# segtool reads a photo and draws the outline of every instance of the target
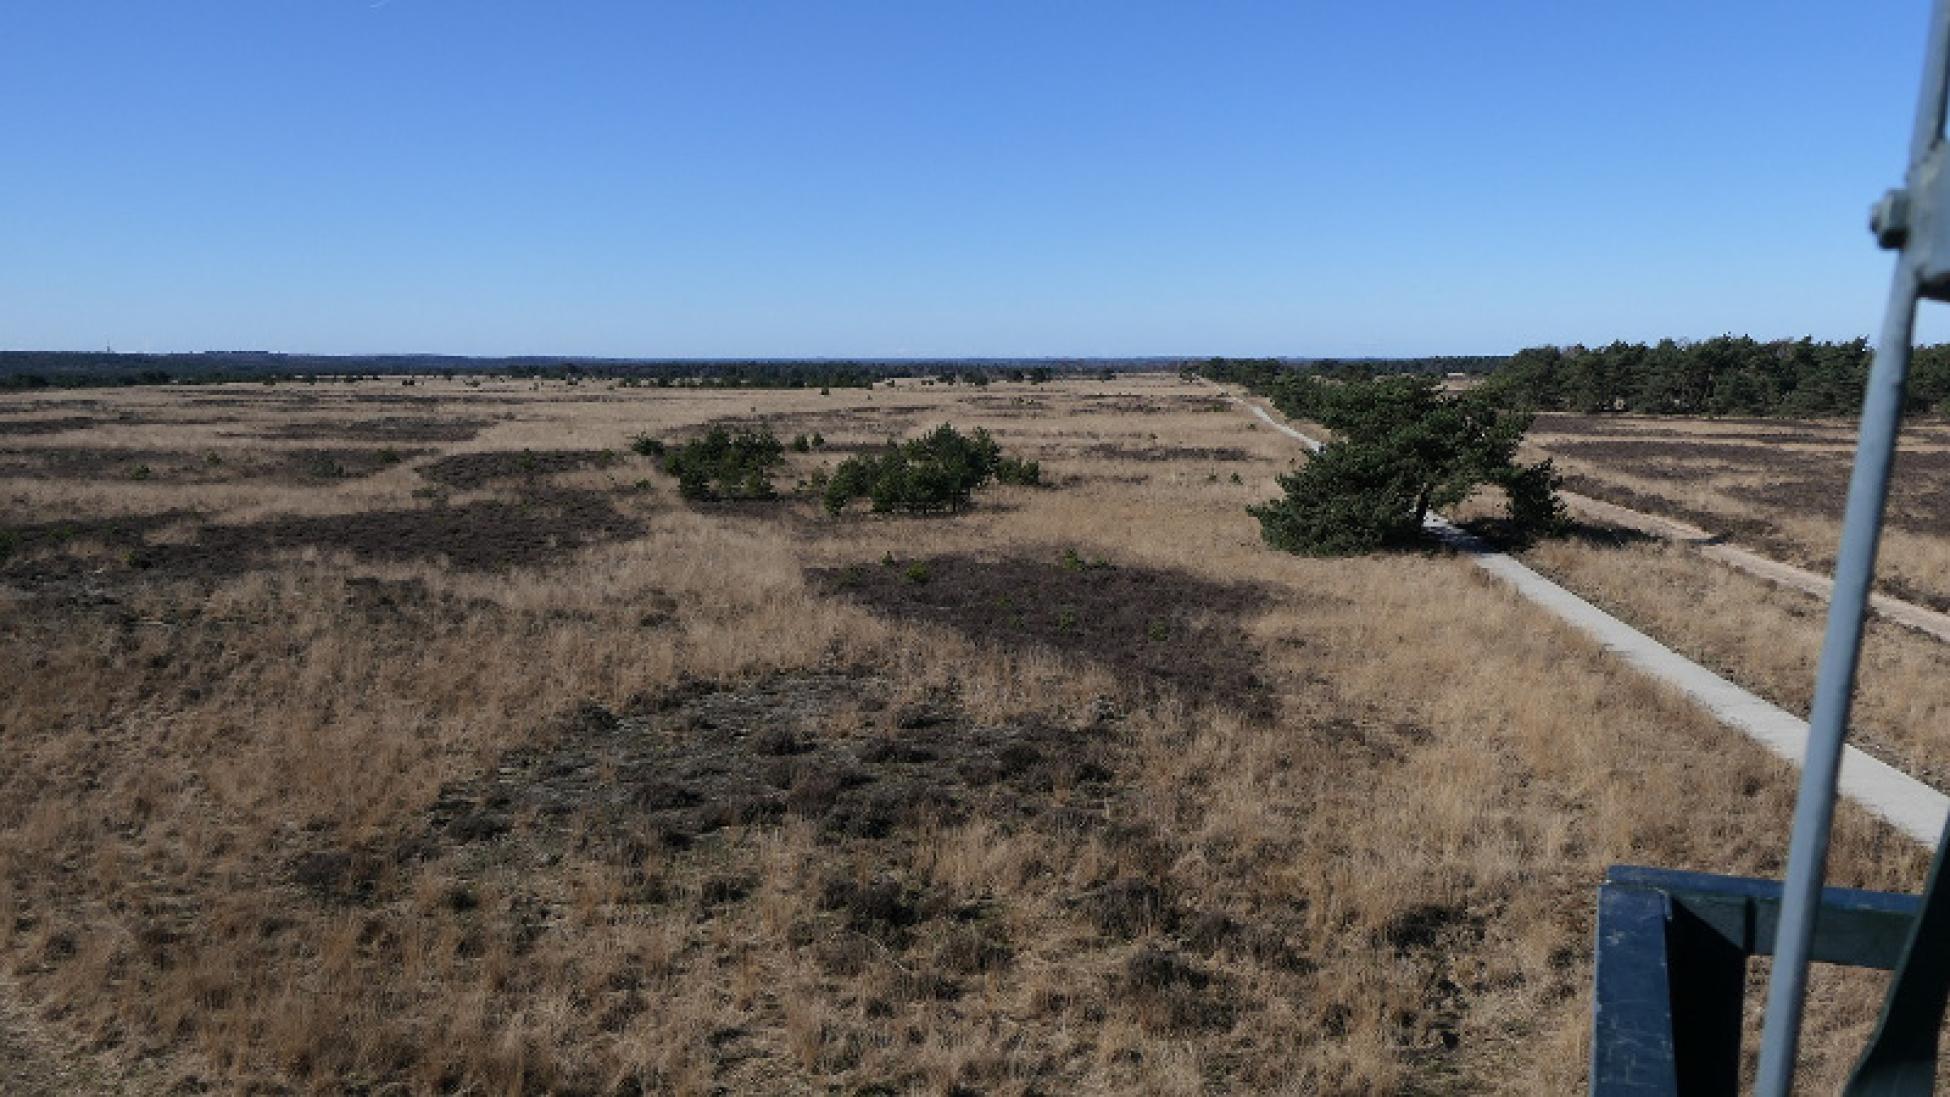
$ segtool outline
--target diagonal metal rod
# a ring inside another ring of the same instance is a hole
[[[1897,196],[1891,216],[1895,231],[1882,242],[1901,245],[1865,395],[1813,705],[1789,853],[1775,957],[1769,984],[1756,1090],[1761,1097],[1787,1097],[1793,1085],[1811,947],[1824,877],[1837,785],[1887,493],[1902,412],[1916,310],[1927,270],[1932,276],[1931,296],[1942,295],[1935,280],[1941,260],[1930,254],[1940,218],[1950,214],[1937,206],[1946,109],[1950,109],[1950,0],[1934,0],[1928,32],[1923,77],[1910,145],[1906,196]],[[1878,236],[1891,226],[1878,224]]]
[[[1802,780],[1797,800],[1774,963],[1768,989],[1763,1040],[1756,1091],[1763,1097],[1786,1097],[1791,1088],[1815,917],[1822,887],[1843,746],[1893,456],[1901,413],[1918,290],[1911,266],[1899,261],[1864,403],[1825,638],[1819,664]]]
[[[1898,234],[1884,243],[1902,242],[1865,395],[1813,705],[1791,840],[1774,963],[1769,983],[1756,1092],[1763,1097],[1786,1097],[1792,1089],[1810,953],[1824,875],[1838,779],[1886,499],[1901,417],[1915,316],[1926,270],[1940,261],[1930,255],[1937,219],[1950,211],[1935,209],[1946,106],[1950,99],[1950,0],[1936,0],[1932,11],[1923,78],[1909,153],[1908,192],[1893,215]],[[1910,231],[1906,222],[1911,204],[1927,232]],[[1942,290],[1932,282],[1932,297]]]

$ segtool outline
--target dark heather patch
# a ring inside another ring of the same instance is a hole
[[[567,490],[534,494],[518,501],[488,500],[457,506],[434,505],[417,509],[372,511],[340,516],[286,516],[246,525],[205,525],[191,543],[147,546],[136,549],[133,565],[181,574],[222,576],[261,566],[277,552],[309,548],[346,552],[362,560],[397,561],[441,559],[459,569],[487,571],[560,562],[582,547],[641,535],[643,523],[616,510],[604,495]]]
[[[1170,948],[1150,945],[1140,947],[1128,957],[1117,988],[1135,1008],[1140,1023],[1150,1032],[1185,1035],[1223,1031],[1232,1026],[1235,1007],[1228,980]]]
[[[40,435],[87,429],[97,424],[101,420],[83,416],[38,419],[24,419],[0,417],[0,436],[11,435]]]
[[[251,432],[251,436],[269,439],[308,439],[411,443],[450,443],[470,440],[479,434],[491,421],[486,419],[425,416],[401,416],[363,419],[300,419]]]
[[[882,689],[841,674],[788,675],[748,685],[674,692],[665,704],[646,702],[621,715],[590,716],[587,705],[573,717],[573,729],[552,747],[508,756],[488,777],[446,790],[432,816],[433,829],[462,842],[500,836],[480,833],[480,816],[540,819],[544,829],[581,820],[554,839],[588,845],[627,844],[632,835],[649,835],[666,847],[681,848],[727,827],[774,823],[789,816],[808,820],[827,841],[888,839],[934,824],[958,822],[979,806],[1009,815],[1027,814],[1074,790],[1101,788],[1109,778],[1104,735],[1033,724],[985,725],[971,722],[956,710],[925,732],[925,749],[890,749],[885,734],[835,735],[828,728],[840,713],[856,709],[860,694]]]
[[[1167,446],[1149,447],[1129,446],[1106,442],[1089,445],[1079,451],[1080,456],[1096,458],[1153,462],[1188,460],[1192,461],[1241,462],[1253,460],[1254,456],[1246,450],[1238,447],[1205,447]]]
[[[68,446],[0,447],[0,476],[58,480],[78,479],[145,480],[160,484],[208,484],[261,480],[306,484],[362,478],[429,451],[374,448],[237,449],[229,448],[193,451]]]
[[[418,471],[428,480],[448,487],[465,490],[483,487],[498,481],[527,479],[590,468],[604,468],[622,462],[622,454],[612,450],[581,449],[577,450],[532,450],[494,451],[450,455],[421,466]]]
[[[1046,559],[939,557],[923,560],[929,579],[921,584],[906,580],[908,560],[895,567],[864,565],[810,572],[816,585],[889,616],[947,626],[975,640],[1014,650],[1031,643],[1106,665],[1145,695],[1168,688],[1195,700],[1238,705],[1260,715],[1271,708],[1259,653],[1239,622],[1268,605],[1278,595],[1258,585],[1211,582],[1184,572],[1117,566],[1064,566],[1056,549]]]
[[[1738,489],[1739,498],[1781,510],[1838,521],[1845,501],[1852,457],[1844,447],[1823,454],[1762,446],[1688,445],[1677,443],[1559,443],[1547,449],[1640,478],[1673,482],[1699,481],[1728,473],[1764,475],[1768,482]],[[1950,452],[1899,450],[1891,478],[1888,520],[1891,525],[1925,535],[1950,533],[1950,506],[1944,505],[1945,488],[1950,486]],[[1730,535],[1762,548],[1792,549],[1768,521],[1757,519],[1739,519],[1694,509],[1662,497],[1611,484],[1602,477],[1572,473],[1564,478],[1568,489],[1636,509],[1681,518],[1710,531]]]

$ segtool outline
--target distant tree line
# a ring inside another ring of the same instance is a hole
[[[1473,376],[1488,375],[1508,362],[1507,356],[1427,356],[1414,358],[1386,359],[1342,359],[1234,358],[1214,357],[1186,363],[1179,370],[1184,378],[1200,377],[1226,383],[1237,383],[1257,392],[1272,386],[1282,377],[1302,376],[1344,381],[1368,380],[1384,376],[1465,374]]]
[[[1873,352],[1865,338],[1830,343],[1809,338],[1764,341],[1729,335],[1698,341],[1662,340],[1655,344],[1615,342],[1599,348],[1542,346],[1527,348],[1505,358],[1437,358],[1394,361],[1296,361],[1276,359],[1210,359],[1185,366],[1182,373],[1240,385],[1272,401],[1289,415],[1318,420],[1322,383],[1356,381],[1393,374],[1487,373],[1483,393],[1505,406],[1547,411],[1725,416],[1850,417],[1857,415]],[[1907,412],[1950,415],[1950,343],[1915,348],[1907,389]]]
[[[1656,344],[1615,342],[1603,347],[1537,347],[1519,351],[1486,384],[1501,402],[1543,410],[1727,416],[1852,417],[1858,413],[1873,353],[1866,339],[1827,343],[1809,338],[1761,342],[1745,336],[1725,336],[1694,342],[1663,340]],[[1915,348],[1907,389],[1907,412],[1950,414],[1950,344]]]
[[[759,389],[858,388],[896,377],[920,377],[947,383],[987,384],[992,381],[1045,382],[1060,376],[1113,377],[1119,372],[1176,368],[1178,359],[1083,359],[791,360],[569,359],[549,357],[469,357],[434,355],[308,355],[250,351],[152,354],[96,352],[0,351],[0,389],[240,382],[311,382],[408,375],[424,376],[498,375],[524,379],[605,380],[670,387],[745,388]]]

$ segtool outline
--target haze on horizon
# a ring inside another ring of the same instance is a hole
[[[1901,178],[1928,4],[1633,4],[1176,5],[1143,3],[538,5],[501,0],[336,0],[303,6],[191,1],[11,5],[0,23],[0,348],[701,357],[1260,355],[1371,356],[1508,352],[1524,345],[1737,334],[1850,338],[1873,330],[1891,266],[1865,232],[1867,204]],[[1950,336],[1942,317],[1926,309],[1922,337]]]

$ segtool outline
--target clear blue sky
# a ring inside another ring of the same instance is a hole
[[[1919,75],[1927,0],[1805,3],[1471,3],[815,2],[666,4],[537,0],[0,0],[0,347],[738,356],[848,355],[1391,354],[1504,352],[1527,344],[1717,334],[1852,336],[1874,330],[1890,265],[1863,227],[1870,200],[1899,179]]]

